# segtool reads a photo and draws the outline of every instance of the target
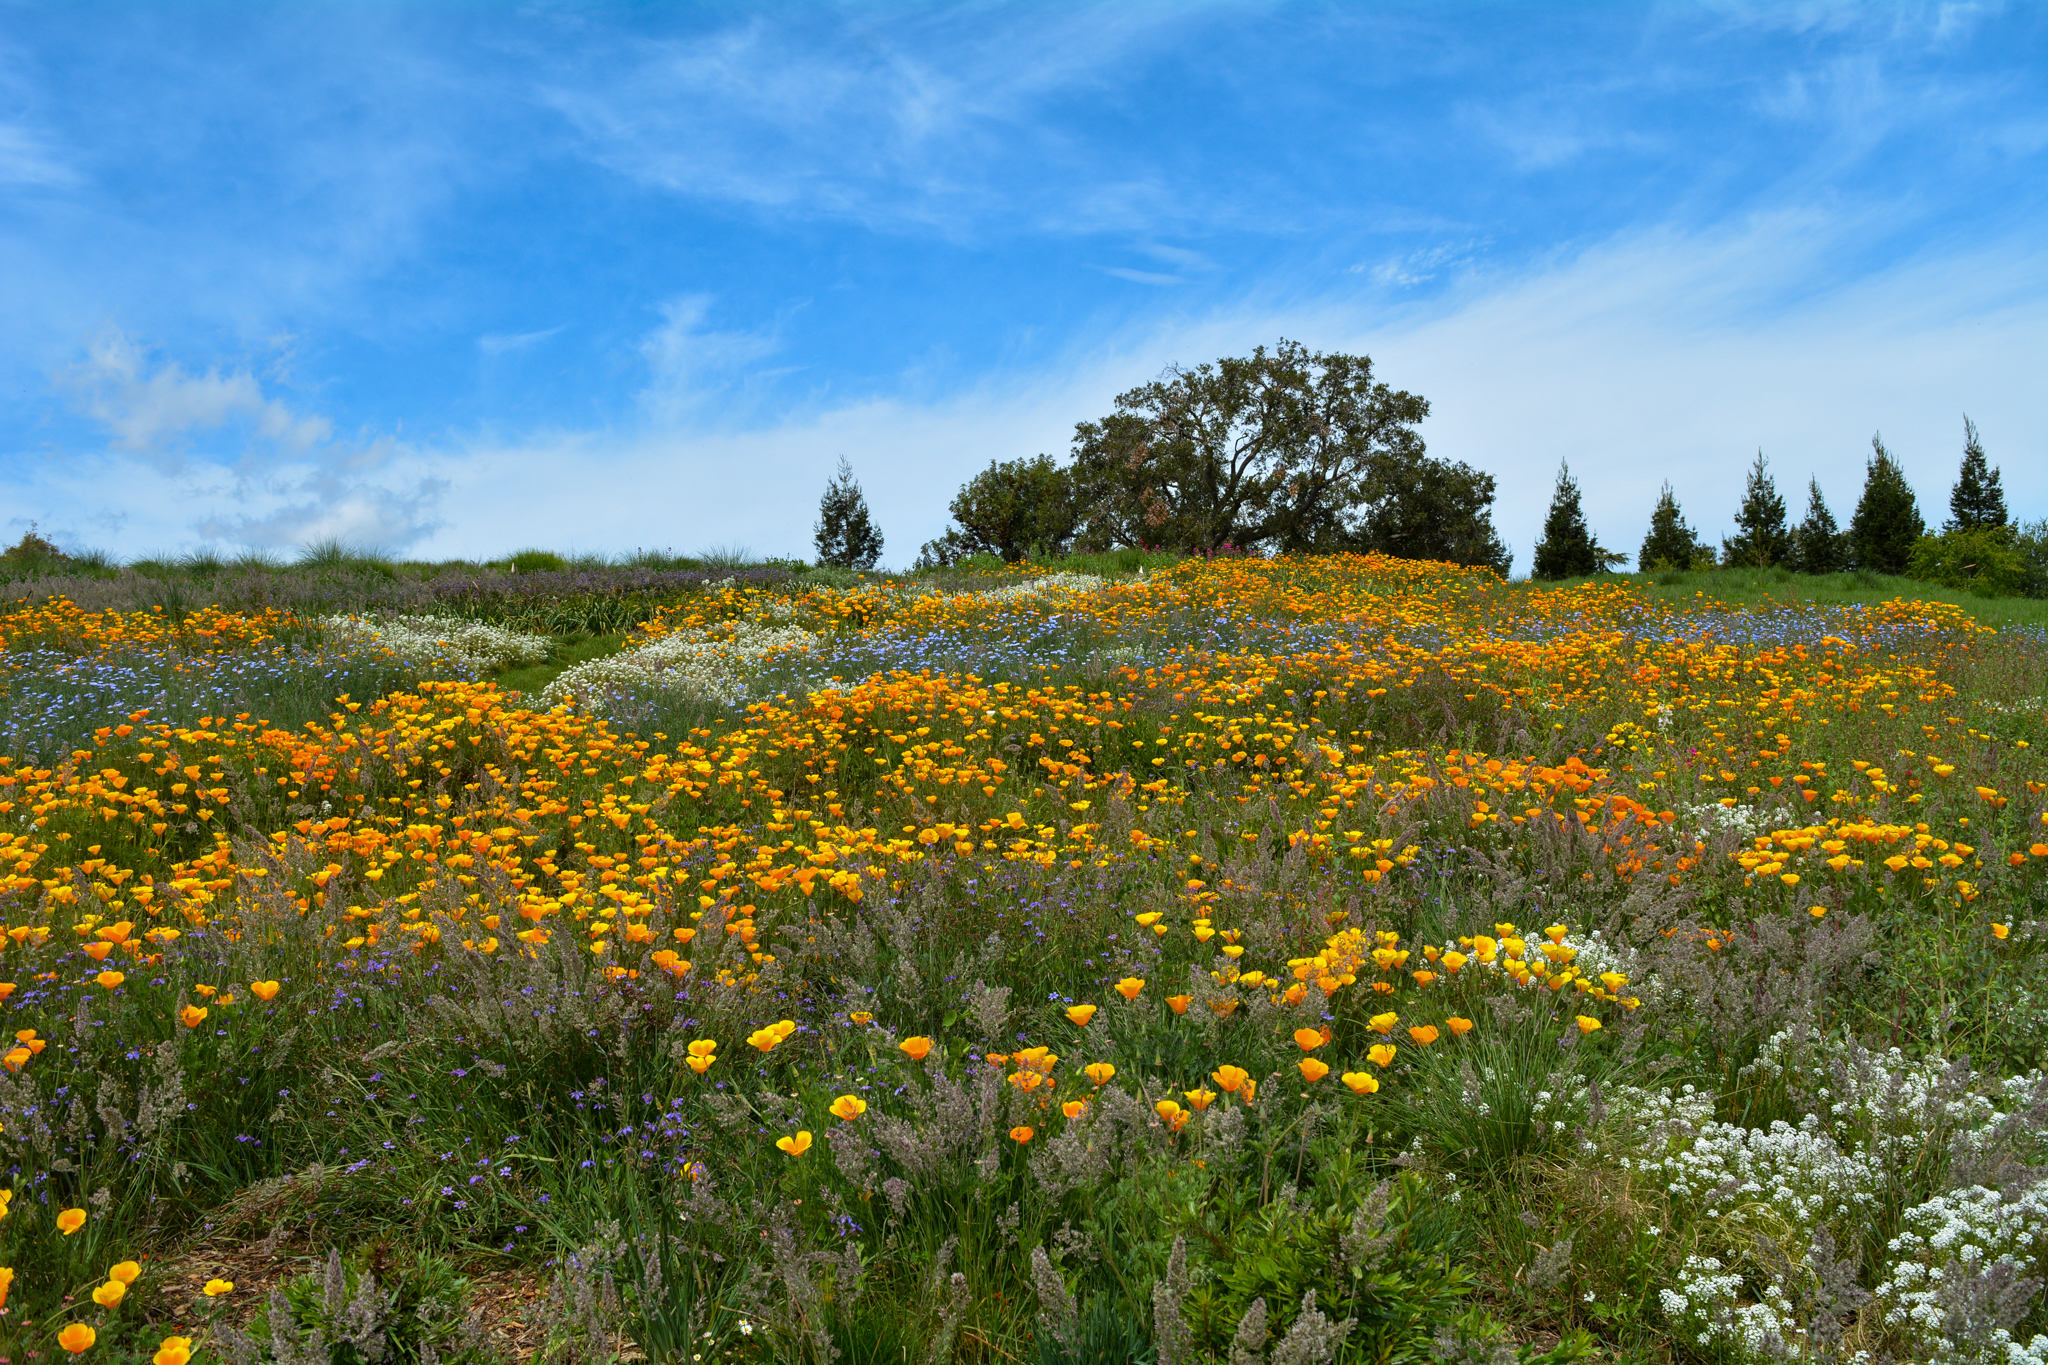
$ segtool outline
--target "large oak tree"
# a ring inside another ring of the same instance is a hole
[[[1374,379],[1370,357],[1317,352],[1283,339],[1270,352],[1261,345],[1251,356],[1169,369],[1160,379],[1121,394],[1111,416],[1077,425],[1072,473],[1086,521],[1079,539],[1089,547],[1154,546],[1188,551],[1374,549],[1505,567],[1506,555],[1490,525],[1493,479],[1466,466],[1429,458],[1416,428],[1429,412],[1427,400]]]

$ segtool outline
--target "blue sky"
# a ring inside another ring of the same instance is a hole
[[[824,6],[0,4],[0,529],[134,555],[344,538],[426,557],[725,546],[805,554],[818,496],[839,454],[851,458],[899,566],[943,526],[951,493],[991,460],[1066,450],[1073,427],[1167,365],[1240,354],[1280,338],[1373,355],[1380,378],[1430,398],[1429,448],[1498,476],[1497,523],[1525,571],[1559,459],[1569,458],[1602,541],[1633,552],[1665,478],[1697,527],[1723,534],[1759,446],[1797,511],[1812,475],[1845,521],[1879,428],[1938,521],[1971,414],[2021,516],[2048,515],[2048,6],[1988,4]]]

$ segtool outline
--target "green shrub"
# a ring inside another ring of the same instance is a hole
[[[567,569],[567,563],[561,555],[541,549],[525,549],[514,553],[508,561],[514,573],[557,572]]]
[[[2013,546],[2013,538],[2008,528],[1980,528],[1922,537],[1916,542],[1906,567],[1908,577],[1988,597],[2024,595],[2029,585],[2029,566]]]

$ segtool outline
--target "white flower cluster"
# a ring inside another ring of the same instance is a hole
[[[1109,580],[1095,575],[1066,572],[1058,572],[1005,587],[974,594],[985,602],[1005,602],[1022,600],[1059,593],[1088,593],[1109,585]]]
[[[1690,804],[1681,803],[1675,810],[1681,819],[1707,838],[1727,830],[1749,838],[1772,827],[1772,817],[1761,809],[1712,803]]]
[[[1780,1033],[1767,1040],[1744,1074],[1786,1080],[1822,1108],[1830,1132],[1845,1145],[1859,1147],[1882,1164],[1911,1165],[1930,1142],[1956,1141],[1960,1150],[1973,1150],[2005,1111],[2028,1104],[2041,1081],[2038,1075],[2010,1078],[1995,1099],[1964,1069],[1961,1074],[1940,1058],[1911,1058],[1895,1047],[1883,1052],[1851,1047],[1839,1041],[1796,1048],[1790,1034]]]
[[[1626,1125],[1633,1135],[1632,1147],[1637,1151],[1667,1152],[1677,1143],[1690,1141],[1702,1126],[1711,1120],[1715,1105],[1715,1096],[1688,1083],[1674,1089],[1650,1089],[1620,1084],[1603,1092],[1610,1114]]]
[[[1761,1218],[1772,1232],[1788,1223],[1802,1234],[1843,1220],[1873,1205],[1875,1178],[1860,1155],[1844,1151],[1813,1114],[1796,1126],[1779,1119],[1767,1129],[1747,1129],[1713,1120],[1699,1125],[1691,1142],[1663,1155],[1637,1159],[1628,1167],[1659,1179],[1674,1198],[1697,1204],[1707,1217],[1753,1222]]]
[[[1786,1325],[1796,1321],[1794,1306],[1777,1283],[1766,1284],[1758,1302],[1742,1302],[1743,1272],[1726,1267],[1715,1256],[1688,1256],[1678,1275],[1676,1285],[1659,1291],[1660,1303],[1673,1322],[1685,1322],[1697,1329],[1695,1339],[1701,1347],[1726,1346],[1739,1358],[1760,1359],[1783,1358],[1787,1353]]]
[[[435,615],[354,616],[340,615],[323,618],[318,622],[330,638],[340,643],[383,647],[410,664],[426,669],[450,669],[461,672],[488,672],[516,663],[539,662],[547,657],[550,644],[546,638],[480,622]]]
[[[1904,1215],[1905,1230],[1887,1244],[1893,1259],[1888,1278],[1875,1291],[1889,1325],[1907,1328],[1914,1336],[1942,1340],[1941,1352],[1932,1358],[1942,1365],[2041,1365],[2048,1360],[2048,1336],[2037,1334],[2025,1343],[2014,1340],[2009,1330],[1991,1320],[1976,1324],[1978,1342],[1956,1343],[1949,1333],[1955,1307],[1970,1297],[1968,1280],[1995,1274],[1998,1267],[2010,1267],[2012,1281],[2037,1273],[2044,1249],[2048,1249],[2048,1181],[2009,1198],[1982,1186],[1949,1192],[1913,1208]]]
[[[589,712],[601,712],[613,696],[655,690],[683,698],[736,704],[743,699],[762,662],[778,653],[808,647],[818,638],[810,632],[787,622],[787,604],[782,604],[782,619],[729,621],[680,630],[610,657],[579,664],[564,671],[541,694],[541,704],[552,707],[572,700]]]
[[[2030,697],[2008,702],[2002,702],[1980,699],[1976,703],[1982,709],[2006,715],[2041,717],[2048,714],[2048,697]]]
[[[1608,1097],[1611,1122],[1598,1141],[1616,1150],[1622,1167],[1655,1180],[1699,1233],[1699,1249],[1658,1297],[1672,1324],[1734,1360],[1767,1360],[1804,1352],[1808,1299],[1826,1274],[1815,1258],[1816,1234],[1824,1228],[1838,1249],[1865,1245],[1882,1210],[1890,1174],[1920,1167],[1930,1146],[1945,1145],[1958,1157],[2011,1140],[2009,1116],[2036,1103],[2048,1081],[2037,1073],[1991,1085],[1944,1061],[1866,1050],[1841,1042],[1801,1044],[1783,1033],[1769,1040],[1746,1077],[1782,1081],[1816,1105],[1797,1125],[1778,1120],[1765,1129],[1745,1129],[1711,1119],[1712,1098],[1689,1087],[1662,1092],[1618,1086]],[[1938,1195],[1904,1213],[1905,1231],[1893,1240],[1865,1321],[1883,1324],[1915,1344],[1913,1359],[1951,1365],[2048,1365],[2048,1336],[2016,1341],[1985,1305],[2001,1295],[2039,1298],[2048,1259],[2048,1180],[2011,1194],[1977,1187]],[[1758,1257],[1766,1238],[1780,1255]]]

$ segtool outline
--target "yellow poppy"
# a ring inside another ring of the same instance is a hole
[[[1575,1021],[1582,1034],[1589,1034],[1602,1028],[1603,1024],[1598,1018],[1582,1015],[1577,1015]]]
[[[1144,979],[1132,977],[1127,977],[1116,983],[1114,989],[1127,1000],[1134,1000],[1142,990],[1146,983]]]
[[[1066,1016],[1075,1025],[1084,1027],[1089,1023],[1098,1008],[1092,1004],[1080,1004],[1069,1007],[1065,1012]]]
[[[111,1267],[108,1273],[109,1279],[116,1280],[131,1286],[141,1273],[141,1268],[138,1262],[130,1260],[121,1262]]]
[[[1090,1063],[1082,1070],[1092,1083],[1099,1087],[1107,1082],[1117,1074],[1117,1069],[1113,1064],[1105,1062]]]
[[[181,1023],[188,1028],[197,1028],[208,1016],[209,1011],[206,1007],[196,1006],[188,1004],[181,1009],[178,1016]]]
[[[765,1054],[784,1041],[796,1031],[796,1026],[793,1021],[783,1020],[754,1031],[747,1039],[748,1043]]]
[[[1010,1129],[1009,1138],[1021,1145],[1029,1142],[1034,1135],[1034,1129],[1026,1125],[1019,1125]]]
[[[1435,1026],[1427,1025],[1411,1026],[1407,1031],[1412,1040],[1419,1046],[1426,1046],[1436,1041],[1439,1036],[1439,1031]]]
[[[253,982],[249,985],[251,993],[261,1001],[268,1002],[277,995],[280,989],[280,983],[275,980]]]
[[[1192,1001],[1192,996],[1182,994],[1167,997],[1166,1002],[1171,1010],[1178,1015],[1184,1014]]]
[[[1369,1048],[1367,1054],[1369,1060],[1382,1068],[1389,1066],[1397,1053],[1397,1046],[1390,1044],[1378,1044]]]
[[[1376,1093],[1380,1087],[1378,1079],[1368,1073],[1360,1072],[1343,1073],[1340,1078],[1343,1084],[1356,1094],[1367,1094]]]
[[[73,1208],[62,1211],[57,1217],[56,1225],[62,1235],[69,1236],[75,1233],[85,1225],[88,1215],[83,1208]]]
[[[1330,1073],[1330,1067],[1315,1057],[1304,1057],[1298,1063],[1299,1068],[1306,1081],[1312,1083],[1318,1082]]]
[[[1312,1051],[1321,1046],[1327,1041],[1320,1030],[1303,1027],[1296,1030],[1292,1036],[1299,1048],[1305,1052]]]
[[[1225,1093],[1236,1093],[1249,1080],[1249,1073],[1242,1068],[1232,1065],[1224,1065],[1212,1073],[1212,1078]]]
[[[80,1323],[71,1323],[58,1332],[57,1343],[64,1350],[74,1355],[80,1354],[92,1347],[96,1341],[96,1332],[91,1326]]]
[[[1474,1028],[1474,1022],[1466,1018],[1454,1016],[1446,1019],[1446,1025],[1454,1035],[1461,1037]]]
[[[91,1296],[96,1303],[105,1308],[112,1309],[120,1303],[127,1291],[127,1285],[121,1281],[110,1279],[93,1290]]]
[[[929,1037],[915,1036],[903,1040],[897,1047],[914,1061],[922,1061],[931,1051],[933,1043]]]
[[[809,1150],[813,1141],[813,1135],[807,1130],[801,1130],[793,1136],[785,1136],[778,1138],[775,1145],[781,1150],[792,1157],[799,1157]]]
[[[99,972],[93,979],[102,988],[110,991],[120,986],[125,980],[125,974],[119,971],[111,970]]]
[[[858,1097],[850,1094],[841,1096],[834,1100],[828,1110],[833,1116],[845,1122],[850,1122],[858,1118],[866,1112],[867,1106],[866,1102]]]

